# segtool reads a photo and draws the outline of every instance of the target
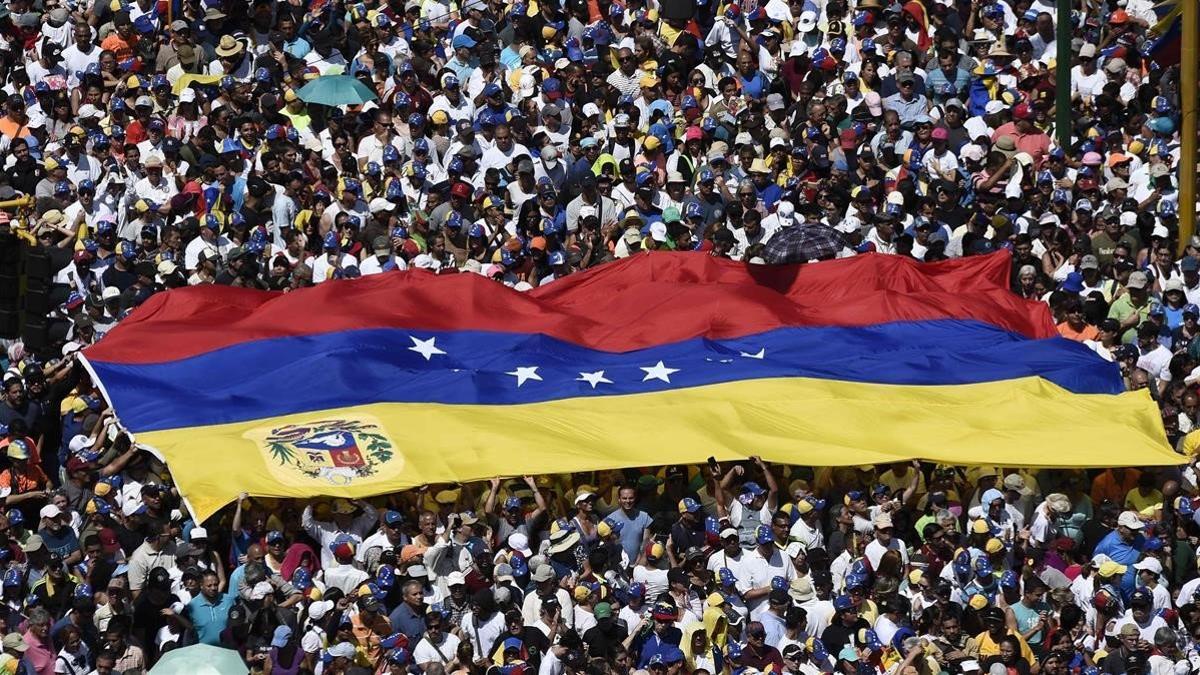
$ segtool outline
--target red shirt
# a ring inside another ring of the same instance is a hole
[[[1039,167],[1048,153],[1051,139],[1045,133],[1038,131],[1024,135],[1018,131],[1014,122],[1009,122],[1002,125],[993,132],[991,139],[994,144],[997,139],[1006,135],[1013,138],[1018,152],[1024,152],[1030,155],[1033,159],[1035,167]]]

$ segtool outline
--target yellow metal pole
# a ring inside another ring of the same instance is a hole
[[[1181,55],[1180,87],[1182,119],[1181,130],[1181,145],[1179,210],[1180,220],[1178,251],[1181,256],[1195,231],[1197,116],[1198,49],[1198,34],[1200,27],[1198,4],[1195,0],[1181,0]]]

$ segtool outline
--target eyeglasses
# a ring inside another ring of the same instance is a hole
[[[634,60],[632,56],[627,56],[629,57],[620,57],[618,58],[618,62],[623,63],[633,62]]]

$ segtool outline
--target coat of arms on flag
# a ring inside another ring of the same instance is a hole
[[[293,478],[301,476],[333,485],[346,486],[358,481],[375,477],[385,464],[389,464],[395,456],[395,447],[381,426],[373,421],[341,419],[328,419],[271,428],[265,435],[254,434],[265,454],[265,460],[271,469],[285,469]]]

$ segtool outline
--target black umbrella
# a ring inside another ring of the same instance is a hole
[[[796,225],[777,232],[766,244],[763,253],[765,261],[772,264],[800,263],[812,260],[821,260],[834,258],[843,249],[844,245],[841,233],[825,225]]]

